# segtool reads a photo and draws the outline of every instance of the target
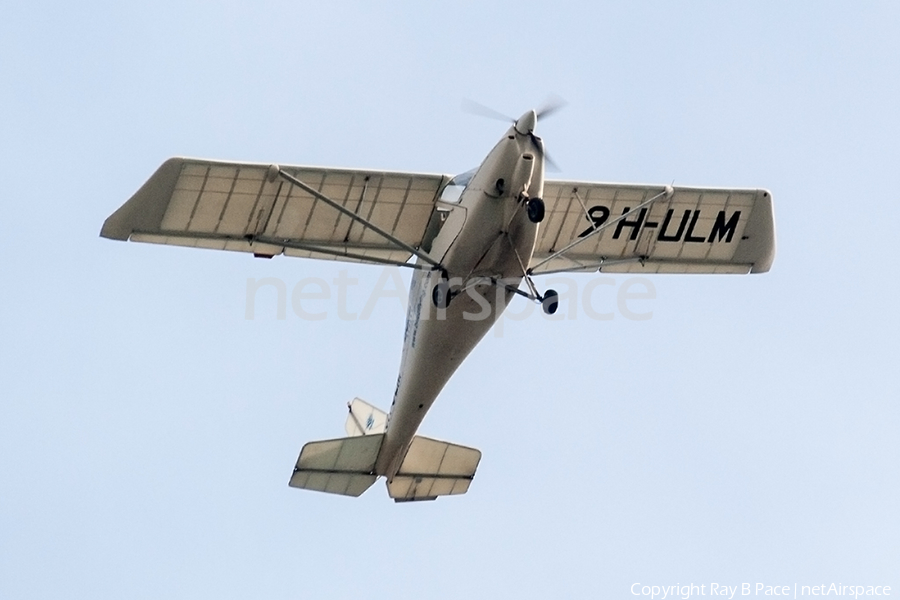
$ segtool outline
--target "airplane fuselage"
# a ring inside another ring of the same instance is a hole
[[[540,140],[533,138],[534,112],[524,114],[487,156],[464,190],[457,206],[451,209],[431,248],[430,254],[445,270],[415,270],[411,283],[405,334],[399,375],[383,443],[376,464],[376,473],[391,478],[396,474],[417,429],[449,378],[501,315],[519,284],[533,253],[538,225],[529,219],[526,209],[526,198],[541,198],[543,190],[543,153]],[[434,299],[435,287],[443,283],[450,291],[452,299],[445,308],[436,305]]]

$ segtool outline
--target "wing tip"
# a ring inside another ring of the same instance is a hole
[[[143,229],[150,230],[158,226],[162,219],[185,159],[181,157],[171,157],[163,162],[148,180],[118,209],[105,220],[100,232],[100,237],[121,241],[127,241],[135,229]]]

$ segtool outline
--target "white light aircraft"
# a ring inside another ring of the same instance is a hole
[[[105,221],[100,235],[105,238],[244,252],[265,258],[280,255],[412,268],[413,272],[400,371],[389,415],[357,398],[350,402],[345,438],[307,443],[300,452],[289,486],[357,497],[384,475],[389,494],[396,502],[427,500],[467,492],[481,457],[479,450],[416,435],[417,429],[442,388],[516,294],[541,305],[545,313],[555,313],[560,298],[553,289],[540,293],[534,276],[565,272],[653,273],[760,273],[768,271],[776,254],[772,195],[765,189],[722,189],[544,180],[546,157],[542,140],[533,132],[542,112],[530,110],[515,121],[477,169],[455,177],[447,175],[230,162],[177,158],[168,159],[134,195]]]

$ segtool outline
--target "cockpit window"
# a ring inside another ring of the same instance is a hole
[[[463,192],[477,170],[476,169],[465,172],[454,177],[450,180],[441,193],[440,200],[447,203],[457,203],[459,202]]]

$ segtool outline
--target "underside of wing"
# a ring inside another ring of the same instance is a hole
[[[722,189],[577,182],[549,181],[544,185],[545,218],[540,225],[531,269],[534,274],[566,272],[675,273],[761,273],[769,270],[775,256],[775,232],[771,193],[762,189]]]
[[[265,257],[280,255],[383,264],[404,264],[413,253],[409,250],[423,245],[438,194],[450,178],[443,175],[224,162],[181,158],[173,158],[165,162],[140,190],[104,223],[100,236],[114,239],[246,252]],[[323,196],[344,209],[340,210],[325,200]],[[307,189],[291,181],[303,182]]]

